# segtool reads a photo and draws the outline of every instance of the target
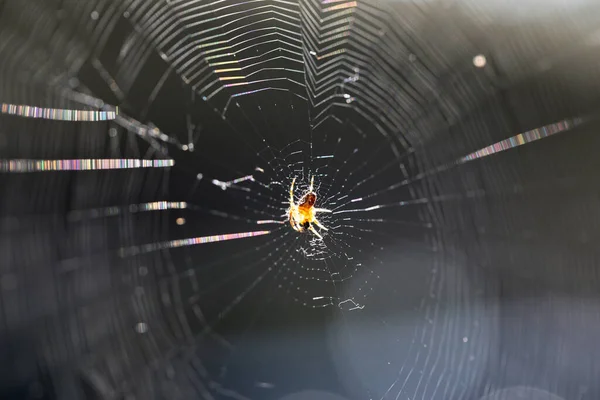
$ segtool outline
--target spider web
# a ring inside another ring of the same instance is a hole
[[[0,50],[5,56],[1,67],[0,166],[2,187],[14,194],[35,190],[36,196],[3,198],[3,330],[9,334],[36,327],[42,332],[30,339],[45,364],[75,374],[100,395],[139,398],[279,398],[290,391],[268,356],[252,353],[253,329],[271,324],[279,317],[301,332],[314,314],[327,321],[332,360],[349,397],[392,399],[468,399],[489,394],[502,385],[481,374],[488,357],[483,349],[496,339],[485,299],[498,289],[480,286],[483,273],[470,267],[469,256],[455,249],[465,225],[500,227],[499,221],[460,221],[462,207],[472,206],[476,215],[487,215],[485,198],[514,191],[513,149],[555,135],[568,135],[590,122],[590,111],[583,106],[597,100],[590,90],[582,93],[579,104],[557,104],[517,123],[496,95],[510,87],[524,88],[526,79],[567,63],[570,56],[598,47],[593,17],[580,17],[577,26],[552,33],[556,47],[577,41],[582,44],[567,55],[522,42],[518,57],[510,57],[514,43],[492,42],[484,46],[452,23],[428,30],[425,20],[443,20],[444,14],[429,5],[371,1],[264,1],[121,0],[24,2],[14,0],[2,5]],[[293,231],[286,216],[291,181],[296,178],[295,199],[307,191],[313,175],[318,206],[333,212],[320,214],[323,239]],[[503,175],[487,186],[484,158],[503,157]],[[464,5],[457,15],[489,15],[486,6]],[[406,320],[393,319],[387,311],[395,304],[412,316]],[[36,289],[36,299],[21,300],[20,287]],[[373,341],[363,326],[377,324],[379,340]],[[253,368],[239,360],[251,357]]]

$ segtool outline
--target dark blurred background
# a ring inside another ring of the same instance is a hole
[[[233,399],[330,400],[361,399],[594,400],[600,398],[600,269],[597,242],[600,238],[598,109],[600,98],[600,6],[591,1],[488,1],[160,0],[0,0],[0,275],[0,399]],[[293,231],[286,222],[290,181],[297,176],[297,200],[315,174],[319,207],[335,210],[322,216],[324,241]],[[155,168],[15,170],[15,160],[74,160],[171,160],[175,165]],[[9,110],[8,105],[26,105],[50,109],[115,112],[116,117],[101,121],[70,121],[67,115],[52,119]],[[180,239],[269,230],[257,237],[200,244]]]

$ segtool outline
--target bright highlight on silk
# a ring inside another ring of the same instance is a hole
[[[144,168],[159,168],[172,167],[175,161],[170,159],[160,160],[130,159],[86,159],[64,160],[36,160],[18,159],[16,160],[0,160],[0,173],[24,173],[35,172],[58,171],[106,170]]]
[[[65,109],[45,108],[26,105],[17,105],[2,103],[1,110],[2,114],[12,115],[29,118],[44,119],[68,121],[87,121],[91,122],[100,121],[114,120],[118,114],[118,108],[114,111],[90,111]]]
[[[232,233],[228,234],[218,235],[181,239],[158,243],[152,243],[140,246],[137,246],[120,249],[120,256],[128,256],[151,252],[159,250],[197,245],[202,244],[233,240],[265,235],[271,233],[271,231],[253,231],[251,232]]]

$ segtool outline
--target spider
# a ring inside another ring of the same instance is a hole
[[[320,212],[331,212],[331,210],[314,207],[317,198],[316,194],[313,190],[314,184],[314,175],[311,179],[310,188],[301,198],[300,202],[297,205],[294,201],[294,186],[296,178],[293,179],[291,184],[290,193],[288,214],[290,223],[293,229],[299,232],[305,232],[307,229],[321,240],[324,239],[314,227],[313,224],[317,226],[321,229],[327,231],[328,229],[323,226],[316,218],[316,214]]]

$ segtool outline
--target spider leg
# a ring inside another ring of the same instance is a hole
[[[331,213],[332,211],[328,209],[320,208],[315,208],[313,209],[315,213],[323,212],[326,213]]]
[[[313,226],[310,226],[309,229],[311,232],[321,240],[323,240],[323,238],[316,230]]]
[[[321,229],[327,231],[328,229],[326,228],[315,218],[313,221],[314,224],[316,225]]]
[[[294,206],[294,186],[296,178],[294,177],[291,184],[290,191],[290,196],[289,200],[290,202],[290,206]]]
[[[290,224],[295,231],[300,232],[301,232],[293,217],[292,211],[290,211],[290,213],[289,220]]]
[[[311,180],[309,191],[311,193],[313,192],[314,182],[314,175],[313,177],[312,175]]]

